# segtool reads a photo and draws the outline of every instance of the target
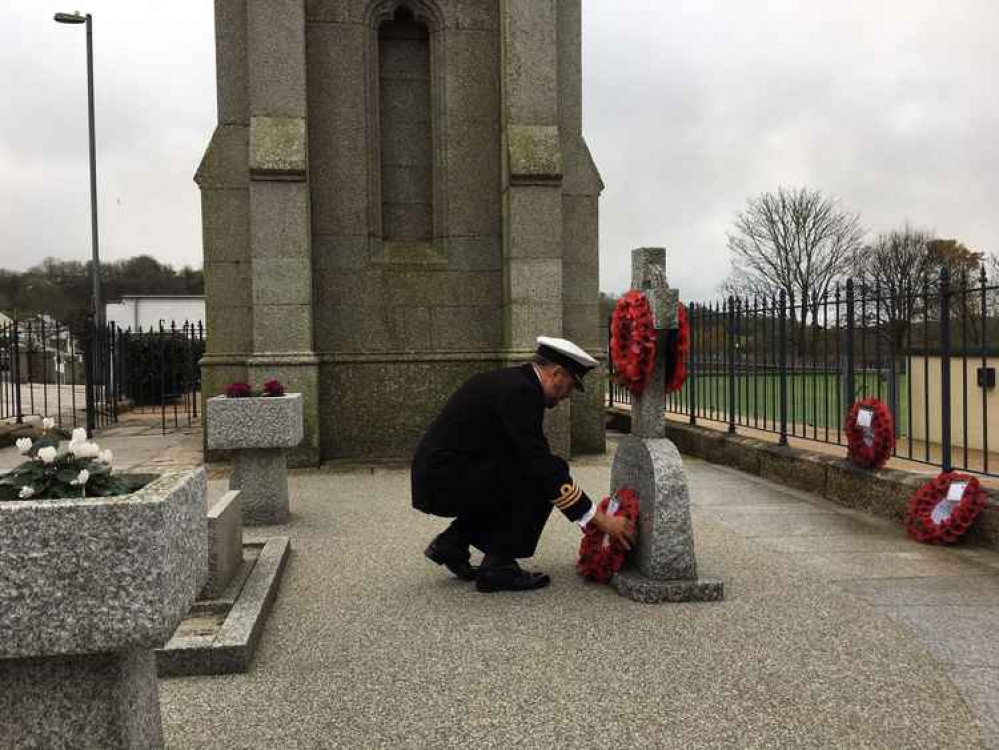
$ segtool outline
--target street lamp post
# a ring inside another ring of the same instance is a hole
[[[101,307],[100,276],[97,206],[95,128],[93,70],[92,25],[92,16],[88,13],[84,15],[77,12],[71,14],[67,13],[55,13],[54,20],[59,23],[72,24],[86,24],[87,77],[88,99],[89,148],[90,191],[92,242],[92,300],[94,325],[99,325],[104,319],[103,311]]]

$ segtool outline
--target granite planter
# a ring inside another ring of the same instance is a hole
[[[206,473],[200,470],[166,472],[131,494],[109,498],[0,502],[0,697],[0,747],[61,747],[156,748],[163,747],[154,649],[168,640],[202,588],[207,574]]]
[[[208,450],[234,450],[234,466],[229,485],[230,489],[240,491],[244,525],[282,524],[288,520],[288,494],[286,449],[296,447],[304,437],[304,416],[302,395],[298,392],[278,397],[255,397],[233,398],[218,396],[207,400],[206,439]]]

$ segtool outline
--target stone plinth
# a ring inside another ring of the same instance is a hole
[[[723,599],[723,583],[718,579],[698,578],[688,487],[680,456],[672,442],[665,438],[649,439],[627,436],[621,440],[612,468],[611,493],[625,487],[634,489],[639,495],[640,511],[636,545],[626,560],[625,567],[611,579],[612,584],[621,595],[643,602],[713,601]]]
[[[213,505],[207,515],[209,554],[208,579],[201,594],[202,598],[210,599],[219,596],[226,588],[238,570],[243,560],[242,539],[242,516],[240,492],[232,489]]]
[[[246,525],[284,524],[288,518],[287,460],[285,450],[300,444],[304,434],[304,416],[302,395],[296,393],[278,397],[230,398],[219,396],[207,400],[206,441],[209,450],[235,450],[234,467],[229,484],[230,490],[240,490],[243,520]]]
[[[130,495],[109,498],[75,499],[0,503],[0,692],[7,702],[0,718],[0,747],[61,747],[156,748],[162,746],[155,663],[151,650],[166,641],[188,610],[205,581],[207,570],[206,515],[206,476],[203,468],[192,472],[167,472]]]

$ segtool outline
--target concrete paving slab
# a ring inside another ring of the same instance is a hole
[[[875,605],[890,606],[894,605],[927,606],[952,605],[975,606],[999,606],[999,575],[956,575],[927,578],[898,578],[886,580],[869,579],[841,582],[841,588]]]
[[[757,511],[729,510],[719,511],[714,514],[718,521],[737,535],[747,537],[782,535],[854,534],[875,533],[874,528],[835,511],[826,511],[811,508],[791,511],[762,509]]]
[[[935,657],[948,665],[968,667],[999,667],[999,640],[995,636],[995,628],[999,618],[999,606],[958,606],[952,605],[918,606],[903,605],[899,606],[875,606],[874,610],[882,613],[904,626],[917,635]]]
[[[901,577],[928,577],[968,574],[968,564],[958,558],[935,553],[933,549],[923,550],[910,548],[906,550],[886,551],[866,551],[799,553],[794,556],[794,562],[814,568],[816,574],[827,580],[896,578]],[[988,571],[982,570],[981,575],[987,575]]]
[[[999,668],[989,667],[952,667],[951,674],[960,687],[962,693],[976,717],[976,722],[982,735],[984,746],[992,750],[999,748]]]
[[[288,569],[251,671],[243,675],[181,678],[160,682],[164,727],[170,748],[290,747],[369,748],[561,747],[762,748],[965,748],[982,746],[979,732],[952,677],[910,632],[788,555],[775,552],[734,531],[710,513],[694,514],[699,573],[726,581],[725,602],[645,606],[620,597],[609,587],[586,583],[573,572],[580,531],[560,517],[551,518],[536,555],[525,567],[548,571],[555,580],[550,588],[524,594],[480,594],[421,557],[424,545],[446,522],[411,511],[405,470],[376,468],[370,471],[291,473],[291,522],[267,531],[291,536],[297,554]],[[573,475],[592,497],[602,497],[609,483],[609,460],[581,464]],[[836,514],[807,514],[827,519]]]

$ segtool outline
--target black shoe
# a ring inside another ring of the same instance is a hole
[[[547,574],[539,572],[524,571],[515,563],[511,565],[495,566],[480,566],[476,579],[476,590],[486,593],[506,590],[511,591],[522,591],[542,588],[550,584],[551,580]]]
[[[438,535],[425,550],[425,556],[433,562],[439,565],[443,565],[460,580],[467,581],[476,580],[477,568],[469,563],[469,551],[450,547],[443,543]]]

